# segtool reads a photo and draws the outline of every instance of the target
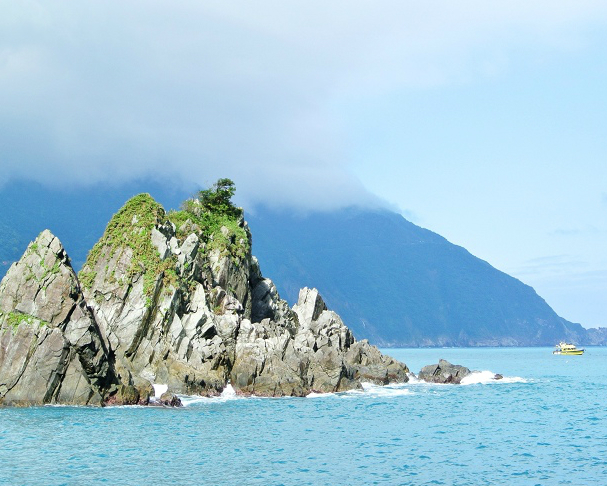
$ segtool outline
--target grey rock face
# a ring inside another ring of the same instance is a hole
[[[11,266],[0,286],[0,309],[9,309],[17,313],[34,316],[53,325],[63,322],[71,311],[78,293],[77,281],[66,254],[58,239],[46,229],[30,244],[21,260]]]
[[[382,354],[365,340],[357,342],[337,314],[329,310],[316,289],[303,288],[293,309],[281,299],[272,281],[262,276],[257,260],[250,253],[250,235],[244,219],[237,222],[240,229],[221,227],[217,235],[207,234],[190,220],[173,224],[162,209],[148,194],[132,198],[111,220],[102,239],[96,244],[77,278],[60,243],[50,232],[43,232],[18,263],[13,266],[0,286],[0,404],[72,403],[85,404],[148,404],[157,384],[167,390],[161,403],[177,406],[176,394],[218,395],[230,382],[237,393],[267,396],[303,396],[311,392],[334,392],[360,388],[365,381],[383,384],[408,381],[408,367]]]
[[[13,265],[0,284],[0,404],[31,405],[50,403],[79,404],[101,404],[105,396],[114,391],[117,381],[98,327],[87,307],[69,260],[59,240],[46,230],[29,246],[21,260]]]
[[[258,323],[267,318],[274,321],[282,321],[291,319],[291,311],[286,301],[280,299],[277,289],[273,282],[269,279],[262,277],[258,261],[256,257],[252,257],[250,266],[249,281],[251,288],[252,297],[250,318],[252,322]]]
[[[460,384],[462,379],[470,374],[471,370],[460,365],[454,365],[445,360],[441,359],[438,364],[430,365],[423,367],[418,376],[418,378],[424,381],[432,383],[441,383],[445,384],[449,383],[456,384]]]
[[[405,365],[385,356],[365,341],[356,342],[352,334],[336,313],[328,310],[317,290],[305,288],[300,291],[299,299],[292,312],[279,323],[265,319],[258,323],[242,322],[236,349],[236,359],[231,375],[233,387],[241,393],[270,396],[302,396],[312,392],[335,392],[361,388],[361,382],[366,381],[382,384],[408,381],[408,370]]]
[[[221,287],[212,285],[203,271],[203,261],[198,252],[199,237],[192,233],[182,241],[177,239],[175,227],[166,221],[162,208],[153,206],[156,212],[150,222],[149,206],[127,206],[114,217],[114,232],[132,232],[142,245],[141,254],[131,249],[129,240],[122,240],[104,235],[98,250],[99,258],[88,263],[81,273],[96,275],[90,286],[83,291],[116,359],[116,369],[122,382],[139,387],[149,387],[152,383],[168,385],[173,393],[219,394],[227,381],[229,357],[234,348],[235,324],[227,314],[239,306]],[[154,256],[154,260],[143,258],[148,254]],[[227,315],[219,317],[214,311]]]

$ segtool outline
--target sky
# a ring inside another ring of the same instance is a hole
[[[221,176],[235,180],[239,203],[250,209],[260,204],[299,211],[331,210],[354,205],[391,208],[535,288],[561,316],[588,327],[607,326],[607,26],[606,1],[357,1],[174,1],[0,1],[0,185],[20,178],[60,188],[153,177],[177,185],[208,185]]]

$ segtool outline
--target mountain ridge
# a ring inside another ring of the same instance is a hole
[[[281,286],[287,299],[291,299],[293,287],[313,279],[327,300],[349,323],[355,334],[365,333],[372,341],[384,346],[474,346],[553,345],[555,340],[568,339],[589,344],[602,340],[579,325],[563,319],[529,286],[475,257],[462,247],[452,244],[442,236],[413,224],[400,215],[386,210],[365,210],[350,208],[337,214],[294,215],[272,212],[252,215],[248,220],[258,236],[255,243],[259,257],[268,260],[267,270]]]

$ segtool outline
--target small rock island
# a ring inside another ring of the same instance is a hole
[[[12,265],[0,285],[0,405],[27,406],[47,404],[89,405],[149,404],[155,396],[154,385],[165,390],[159,403],[178,405],[175,394],[218,395],[230,384],[238,394],[264,396],[304,396],[312,392],[335,392],[361,388],[362,381],[383,384],[408,382],[408,366],[384,355],[365,340],[357,341],[336,313],[329,310],[316,289],[303,288],[292,309],[279,295],[272,281],[263,277],[258,260],[251,254],[251,235],[241,209],[231,203],[235,185],[228,179],[221,179],[211,188],[184,203],[181,210],[167,212],[148,194],[139,194],[128,201],[113,217],[77,276],[59,239],[46,229],[29,245],[21,259]]]

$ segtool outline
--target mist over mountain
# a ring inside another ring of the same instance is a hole
[[[253,252],[259,258],[264,274],[274,280],[281,295],[292,304],[297,301],[297,292],[304,286],[319,288],[329,306],[339,313],[358,339],[368,338],[375,344],[386,346],[488,346],[547,345],[566,339],[585,344],[602,344],[607,338],[604,330],[587,330],[560,317],[532,288],[500,271],[437,234],[417,226],[393,211],[352,208],[330,212],[301,215],[258,208],[253,215],[244,210],[252,232]],[[154,180],[116,186],[98,185],[87,189],[55,190],[40,185],[22,182],[4,186],[0,191],[0,204],[5,209],[0,216],[0,276],[4,275],[10,263],[19,259],[27,246],[43,229],[48,228],[59,237],[70,254],[75,268],[80,268],[89,250],[103,233],[106,223],[127,199],[140,192],[148,192],[167,209],[176,208],[193,192],[166,186]]]

